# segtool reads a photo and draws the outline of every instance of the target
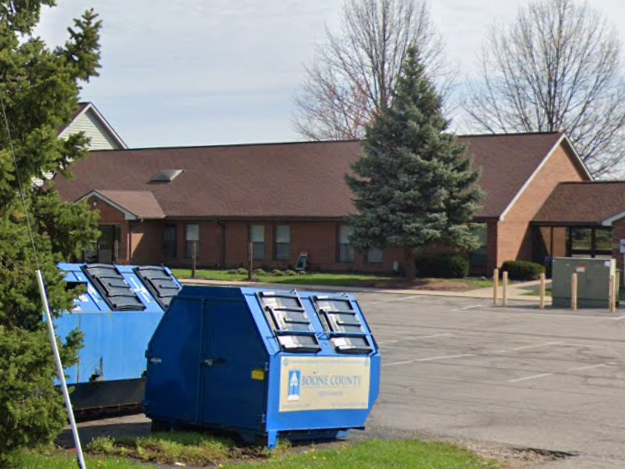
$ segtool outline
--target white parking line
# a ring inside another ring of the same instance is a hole
[[[545,347],[553,345],[557,345],[564,344],[561,342],[548,342],[544,343],[532,345],[514,348],[499,350],[492,353],[503,353],[519,351],[527,350],[529,349]]]
[[[366,301],[362,301],[368,306],[369,306],[386,303],[404,301],[410,299],[420,298],[416,295],[412,295],[410,296],[402,297],[402,298],[383,300],[379,301],[370,303],[366,303]]]
[[[485,305],[470,305],[472,306],[467,306],[460,308],[455,308],[451,309],[452,312],[465,311],[472,309],[483,307]]]
[[[565,371],[569,372],[593,369],[609,366],[606,364],[599,364],[598,365],[582,366],[584,367],[573,368]]]
[[[394,344],[400,342],[408,341],[413,340],[426,339],[442,337],[449,337],[453,336],[453,334],[447,333],[439,333],[441,334],[437,334],[425,336],[419,336],[402,339],[384,341],[380,342],[378,342],[378,345],[383,345]]]
[[[398,362],[389,363],[387,364],[383,363],[382,366],[385,367],[395,366],[409,364],[419,362],[426,362],[447,359],[462,358],[467,357],[471,357],[476,356],[473,354],[463,354],[459,355],[455,355],[441,356],[424,358],[420,359],[416,359]]]
[[[474,354],[461,354],[459,355],[454,355],[442,356],[434,357],[419,359],[413,360],[416,362],[423,362],[439,360],[448,359],[459,358],[468,357],[472,357],[476,355]]]
[[[382,367],[398,366],[399,365],[409,364],[414,362],[414,360],[409,360],[407,361],[398,362],[388,363],[389,364],[382,363]]]
[[[552,376],[554,374],[552,373],[546,373],[542,374],[534,375],[531,376],[520,378],[509,380],[507,381],[510,383],[515,383],[528,380],[536,379],[544,377]]]

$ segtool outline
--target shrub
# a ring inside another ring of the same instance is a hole
[[[298,274],[295,271],[288,269],[284,271],[284,275],[289,276],[294,276]]]
[[[273,275],[276,276],[284,276],[284,272],[278,269],[274,269],[272,272]]]
[[[541,264],[525,261],[505,261],[501,267],[501,271],[507,271],[510,279],[513,280],[535,280],[539,278],[541,273],[545,273],[545,267]]]
[[[236,271],[236,274],[239,275],[248,275],[248,269],[247,269],[243,267],[239,267]]]
[[[229,269],[228,271],[227,269],[227,274],[234,275],[238,274],[237,273],[237,269]]]
[[[302,270],[297,273],[300,275],[307,275],[307,272],[304,270]]]
[[[255,268],[254,272],[256,275],[261,276],[267,275],[267,273],[264,269],[260,268],[256,269]]]
[[[423,257],[417,260],[417,269],[419,277],[446,278],[467,278],[470,266],[467,257],[459,254],[442,254],[437,256]]]

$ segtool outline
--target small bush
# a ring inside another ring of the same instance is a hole
[[[513,280],[535,280],[539,278],[541,273],[545,273],[545,267],[541,264],[525,261],[507,261],[502,264],[501,270],[502,272],[507,271],[510,279]]]
[[[243,267],[239,267],[236,271],[236,274],[239,275],[248,275],[248,271],[247,269]]]
[[[455,254],[444,254],[436,256],[428,257],[423,257],[417,260],[417,269],[419,277],[446,278],[466,278],[469,273],[470,264],[466,256]]]
[[[273,275],[276,276],[284,276],[284,272],[278,269],[274,269],[272,272]]]
[[[284,275],[289,276],[294,276],[298,274],[295,271],[288,269],[284,271]]]
[[[237,270],[235,269],[229,269],[231,270],[227,270],[227,273],[231,275],[235,275],[237,274]]]
[[[302,270],[297,273],[300,275],[307,275],[307,272],[304,270]]]
[[[263,276],[267,275],[267,273],[264,269],[260,268],[254,270],[254,273],[259,276]]]

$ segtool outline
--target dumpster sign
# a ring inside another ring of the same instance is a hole
[[[369,405],[370,371],[370,357],[293,357],[282,357],[281,363],[280,403],[279,412],[289,412],[319,410],[354,409],[368,409]]]

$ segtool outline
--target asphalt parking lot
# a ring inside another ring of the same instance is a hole
[[[467,440],[481,440],[525,447],[577,453],[576,457],[548,464],[544,468],[625,468],[625,333],[625,308],[612,315],[607,311],[589,310],[575,312],[560,310],[541,310],[529,303],[513,305],[509,308],[493,307],[487,300],[366,293],[357,295],[383,353],[382,391],[370,422],[374,430],[423,433]]]

